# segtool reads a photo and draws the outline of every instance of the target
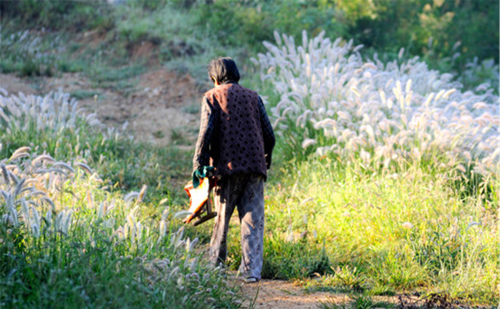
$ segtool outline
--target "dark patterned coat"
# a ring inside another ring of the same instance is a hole
[[[270,166],[272,152],[275,142],[274,134],[262,101],[257,93],[236,83],[228,83],[216,87],[204,94],[202,105],[202,111],[200,129],[193,162],[194,168],[210,164],[215,167],[217,175],[250,174],[261,174],[267,177],[267,170]]]

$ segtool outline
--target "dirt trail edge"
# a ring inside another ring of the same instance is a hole
[[[308,293],[301,287],[289,281],[279,280],[268,280],[264,279],[259,282],[250,284],[239,283],[241,286],[241,292],[244,297],[243,308],[268,309],[318,309],[321,303],[336,304],[346,304],[352,301],[348,294],[343,294],[323,292],[314,292]],[[398,297],[389,297],[375,296],[371,298],[377,302],[384,302],[396,304],[398,301]]]
[[[289,309],[302,308],[300,309],[318,308],[319,302],[326,302],[331,294],[322,292],[308,294],[304,293],[303,289],[290,282],[281,280],[261,280],[261,282],[249,284],[241,284],[241,291],[245,299],[243,304],[243,308],[251,308],[268,309]]]

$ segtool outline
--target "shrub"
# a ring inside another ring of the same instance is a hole
[[[13,20],[15,25],[23,25],[29,28],[43,28],[55,30],[63,29],[80,31],[97,28],[108,29],[113,26],[113,20],[109,18],[111,7],[108,2],[104,0],[90,1],[76,1],[56,0],[50,1],[28,0],[21,0],[17,1],[4,1],[0,3],[0,10],[2,13],[2,19],[7,20]]]
[[[322,6],[318,1],[275,1],[271,2],[265,1],[250,1],[242,2],[230,0],[224,0],[211,3],[200,4],[198,8],[192,10],[199,15],[199,25],[208,25],[210,30],[223,45],[247,46],[254,50],[261,50],[261,41],[272,39],[272,32],[275,28],[295,36],[300,35],[301,30],[305,28],[309,31],[316,34],[322,31],[326,31],[332,35],[341,36],[346,33],[346,26],[337,20],[341,13],[333,7]]]

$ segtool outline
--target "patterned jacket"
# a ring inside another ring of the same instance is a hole
[[[193,166],[195,170],[201,166],[210,165],[215,167],[217,175],[249,174],[256,173],[267,176],[267,170],[271,164],[272,153],[275,143],[274,133],[261,98],[257,93],[233,82],[218,86],[205,93],[202,103],[201,122],[195,153],[193,160]]]

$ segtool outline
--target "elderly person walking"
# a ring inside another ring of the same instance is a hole
[[[267,178],[267,170],[271,165],[271,157],[275,142],[274,133],[261,98],[257,93],[238,84],[240,76],[236,63],[230,57],[221,57],[210,61],[208,68],[208,74],[215,87],[204,94],[202,101],[201,122],[193,163],[194,172],[201,171],[207,166],[213,166],[219,179],[214,190],[214,200],[217,214],[210,244],[210,259],[213,265],[223,264],[227,256],[227,235],[229,223],[233,211],[237,206],[241,228],[241,238],[242,258],[239,270],[245,282],[255,282],[260,280],[263,261],[264,205],[264,183]]]

